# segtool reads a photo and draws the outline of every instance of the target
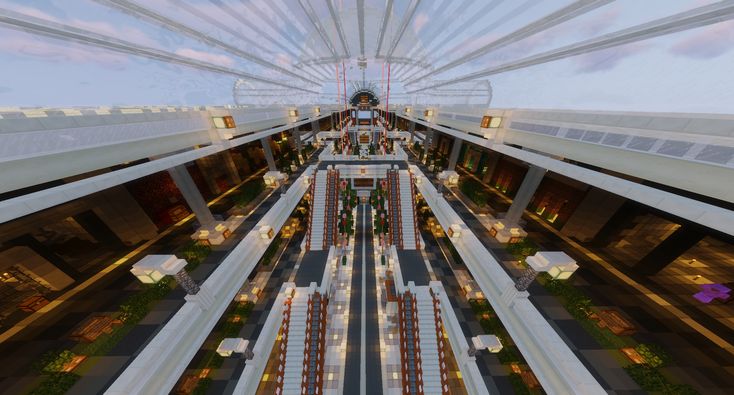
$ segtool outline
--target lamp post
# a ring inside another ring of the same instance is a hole
[[[529,286],[537,276],[539,272],[546,272],[550,275],[552,279],[564,280],[569,278],[578,268],[577,262],[563,252],[555,252],[543,251],[527,257],[526,261],[529,266],[517,280],[514,287],[519,291],[526,291]]]
[[[501,342],[497,336],[493,335],[480,335],[471,338],[471,344],[467,354],[471,357],[474,357],[480,351],[485,349],[491,353],[497,353],[502,350],[503,346]]]
[[[167,275],[174,276],[178,284],[190,295],[196,295],[200,290],[199,286],[189,275],[185,270],[186,260],[177,258],[175,255],[148,255],[133,265],[130,271],[143,283],[150,284],[157,283]]]

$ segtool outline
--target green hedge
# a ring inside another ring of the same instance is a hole
[[[272,241],[264,253],[260,261],[262,265],[266,266],[270,265],[278,250],[282,241],[279,235]]]
[[[189,272],[193,271],[211,252],[211,247],[207,245],[202,244],[197,241],[191,240],[180,252],[181,258],[186,260],[187,262],[185,269]]]
[[[516,395],[530,395],[531,392],[522,379],[519,373],[511,373],[508,377],[511,384]]]
[[[238,192],[233,195],[232,198],[236,206],[244,207],[257,197],[261,193],[265,190],[265,185],[262,179],[258,178],[249,181],[242,185],[238,190]]]
[[[699,393],[689,385],[671,383],[658,369],[646,364],[633,364],[624,368],[633,380],[638,383],[643,390],[650,392],[658,392],[667,395],[695,395]]]
[[[540,250],[538,246],[528,239],[525,238],[519,242],[507,244],[506,249],[516,259],[523,262],[527,256],[533,255]]]
[[[486,193],[482,184],[472,178],[465,178],[460,179],[459,186],[460,191],[477,205],[477,206],[482,207],[487,204],[488,197]]]
[[[198,381],[196,386],[191,393],[191,395],[203,395],[207,394],[208,389],[212,383],[212,379],[208,377],[204,378],[203,378]]]
[[[36,388],[29,392],[30,395],[61,395],[66,393],[79,380],[81,376],[73,373],[61,372],[57,372],[45,376],[43,381]]]
[[[446,242],[448,249],[455,262],[460,265],[461,265],[465,264],[462,258],[451,241]]]

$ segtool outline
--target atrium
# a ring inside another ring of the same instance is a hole
[[[0,337],[0,394],[325,394],[581,394],[734,394],[734,209],[734,0],[0,0]]]

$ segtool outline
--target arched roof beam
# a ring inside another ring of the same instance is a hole
[[[613,2],[615,0],[579,0],[525,26],[457,59],[420,76],[406,82],[406,86],[420,79],[424,79],[432,75],[444,72],[471,61],[489,53],[556,26],[564,22],[582,15]]]
[[[4,9],[0,9],[0,24],[16,30],[24,31],[29,33],[106,49],[117,52],[144,57],[168,63],[186,66],[201,70],[243,78],[311,93],[319,93],[314,91],[279,81],[234,69],[182,56],[169,52],[133,43],[79,28],[27,15]]]
[[[146,22],[158,25],[176,33],[178,33],[188,36],[208,45],[215,47],[265,67],[312,84],[318,84],[318,82],[309,79],[298,73],[296,73],[274,64],[258,56],[242,50],[195,29],[173,20],[154,11],[144,7],[132,1],[124,0],[94,0],[95,2],[120,10]]]
[[[734,18],[734,0],[726,0],[709,5],[699,7],[669,16],[580,42],[490,68],[410,91],[407,93],[415,93],[443,86],[528,67],[591,52],[610,48],[656,37],[700,27],[713,24]]]

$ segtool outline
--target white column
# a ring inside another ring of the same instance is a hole
[[[169,169],[168,171],[189,206],[195,214],[197,219],[202,226],[207,226],[213,224],[215,221],[205,201],[197,188],[197,187],[187,170],[185,165],[179,165]]]
[[[447,170],[453,171],[455,168],[458,160],[462,145],[463,141],[458,138],[454,138],[453,146],[450,154],[449,159]]]
[[[513,201],[511,206],[503,219],[506,226],[513,226],[517,224],[544,176],[547,170],[537,166],[531,165],[528,170],[518,191]]]
[[[278,171],[276,166],[271,148],[269,144],[269,137],[261,138],[260,141],[264,151],[265,158],[267,162],[269,170],[272,171]]]
[[[434,131],[429,126],[426,130],[425,136],[423,144],[424,148],[424,159],[428,154],[430,145],[434,144],[433,143],[433,137]]]

